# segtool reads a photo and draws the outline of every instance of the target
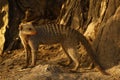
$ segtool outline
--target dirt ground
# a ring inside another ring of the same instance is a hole
[[[2,61],[0,65],[0,80],[120,80],[120,65],[114,67],[108,70],[105,71],[111,74],[109,75],[102,75],[99,71],[94,68],[95,69],[91,69],[79,68],[79,70],[77,72],[73,73],[68,70],[75,64],[71,64],[69,67],[65,67],[58,64],[58,62],[63,62],[67,61],[67,57],[62,53],[64,53],[60,47],[58,46],[46,46],[48,47],[41,46],[41,49],[40,47],[39,52],[37,58],[37,65],[34,67],[33,68],[21,69],[25,62],[24,56],[23,49],[16,50],[6,53],[4,53],[4,55],[2,59]]]

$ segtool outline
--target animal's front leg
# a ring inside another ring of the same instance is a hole
[[[31,50],[31,54],[32,58],[31,65],[28,67],[32,67],[31,68],[35,66],[36,64],[36,58],[37,50]]]
[[[29,63],[29,57],[30,59],[29,52],[30,54],[30,49],[27,44],[26,46],[25,44],[24,48],[25,58],[25,65],[22,67],[23,69],[28,67]]]
[[[31,65],[28,67],[32,67],[31,68],[35,66],[36,64],[36,57],[38,49],[38,45],[40,45],[36,43],[38,42],[31,39],[29,42],[29,45],[31,49],[31,59],[32,57],[31,61]]]

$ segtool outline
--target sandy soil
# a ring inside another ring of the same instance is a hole
[[[0,80],[120,80],[120,65],[115,66],[112,68],[108,70],[105,71],[111,74],[109,75],[103,75],[94,68],[95,69],[88,69],[90,70],[81,67],[77,72],[73,73],[68,70],[75,64],[73,64],[67,67],[62,66],[57,63],[59,62],[63,62],[67,61],[67,58],[63,53],[62,49],[58,46],[46,46],[48,47],[41,46],[39,53],[37,57],[37,65],[34,67],[33,68],[21,69],[25,62],[24,56],[23,49],[15,50],[4,54],[2,61],[0,65]]]

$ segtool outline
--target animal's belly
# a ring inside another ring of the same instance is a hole
[[[42,44],[49,44],[47,45],[52,44],[60,43],[62,40],[62,38],[58,37],[45,37],[47,38],[42,38],[42,42],[41,40]]]

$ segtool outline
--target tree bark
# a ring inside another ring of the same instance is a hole
[[[8,6],[8,1],[6,0],[0,0],[0,54],[1,56],[3,51],[5,40],[5,35],[6,29],[8,25],[8,9],[9,11]]]
[[[98,34],[96,38],[94,43],[97,53],[98,58],[103,66],[103,67],[108,68],[110,68],[114,66],[119,64],[120,60],[120,53],[119,55],[120,51],[120,25],[119,27],[120,23],[120,17],[119,13],[120,11],[120,7],[117,7],[116,11],[115,11],[114,15],[109,18],[105,24],[104,22],[104,26],[100,27],[102,28],[100,29]]]
[[[61,4],[63,3],[63,0],[59,1],[55,1],[53,0],[49,1],[43,0],[27,0],[29,1],[24,0],[20,1],[22,0],[10,0],[8,1],[9,5],[8,8],[11,10],[6,12],[9,14],[9,19],[8,24],[6,21],[6,24],[10,26],[9,27],[6,31],[5,34],[5,45],[3,41],[1,44],[1,51],[3,51],[2,47],[4,47],[4,50],[7,51],[8,51],[19,48],[20,42],[18,38],[19,37],[18,34],[18,27],[20,22],[24,20],[27,21],[38,20],[36,21],[41,20],[38,22],[43,23],[44,23],[51,20],[55,20],[59,14]],[[28,10],[29,15],[26,16],[25,13]],[[57,3],[54,5],[52,4]],[[4,2],[6,1],[1,1]],[[1,39],[3,39],[2,37]]]
[[[95,48],[96,52],[96,57],[100,62],[103,67],[107,69],[119,64],[120,60],[120,53],[119,55],[120,51],[120,30],[119,32],[120,28],[119,26],[120,24],[120,15],[119,17],[120,7],[119,9],[120,1],[118,0],[91,0],[90,3],[88,17],[88,23],[89,21],[88,27],[84,35],[91,41],[93,42],[93,47]]]

